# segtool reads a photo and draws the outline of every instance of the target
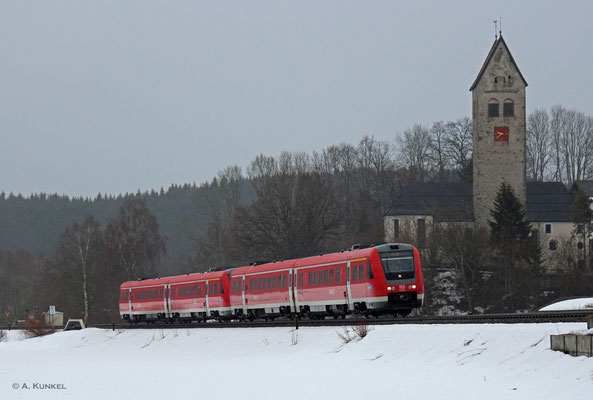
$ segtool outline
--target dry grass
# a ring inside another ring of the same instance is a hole
[[[351,327],[344,327],[342,332],[336,331],[341,341],[345,344],[349,343],[356,339],[361,340],[368,335],[371,330],[370,326],[365,323],[360,323]]]
[[[341,341],[345,344],[346,344],[352,341],[355,337],[352,333],[352,332],[348,327],[344,327],[342,332],[336,331],[337,334]]]
[[[361,340],[365,337],[367,336],[371,329],[369,325],[364,323],[359,323],[352,328],[354,332]]]
[[[34,320],[29,320],[26,326],[23,331],[29,337],[39,337],[48,335],[53,333],[57,330],[52,327],[47,327],[43,325],[38,321]]]

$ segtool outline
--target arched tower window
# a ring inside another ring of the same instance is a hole
[[[490,99],[488,105],[488,117],[499,117],[499,104],[498,100],[494,99]]]
[[[513,117],[514,115],[514,103],[512,99],[506,99],[504,100],[503,111],[503,116],[506,117]]]

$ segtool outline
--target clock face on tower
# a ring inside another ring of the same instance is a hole
[[[509,127],[494,127],[494,139],[495,141],[499,141],[508,142],[509,140]]]

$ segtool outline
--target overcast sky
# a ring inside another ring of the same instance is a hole
[[[502,33],[527,82],[527,111],[559,104],[593,115],[593,1],[434,1],[190,1],[0,1],[0,191],[28,194],[41,192],[94,197],[98,192],[115,194],[208,180],[227,165],[237,164],[244,167],[258,154],[277,155],[283,150],[312,152],[340,142],[357,143],[364,134],[388,141],[410,125],[471,116],[471,86],[494,40],[494,19],[503,18]]]

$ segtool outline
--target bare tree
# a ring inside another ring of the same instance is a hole
[[[120,208],[118,216],[110,221],[106,229],[106,237],[109,255],[117,266],[124,271],[125,279],[134,279],[155,274],[161,257],[165,251],[165,239],[159,234],[159,227],[156,217],[150,213],[143,199],[129,197]]]
[[[458,285],[462,288],[470,313],[474,310],[482,281],[480,271],[484,267],[489,256],[489,234],[484,228],[478,229],[468,227],[463,224],[451,224],[441,229],[439,233],[441,248],[441,256],[444,262],[454,268]]]
[[[309,172],[311,166],[305,164],[303,157],[285,154],[280,161],[264,157],[258,157],[249,165],[248,174],[254,183],[257,198],[251,205],[239,207],[237,216],[236,239],[244,254],[253,257],[265,257],[274,259],[306,256],[323,250],[328,240],[338,234],[341,225],[340,208],[326,178],[315,172]]]
[[[473,146],[472,131],[472,120],[466,116],[453,122],[448,122],[446,125],[447,140],[446,141],[447,155],[451,160],[455,169],[462,170],[471,162]]]
[[[548,164],[552,157],[551,151],[550,124],[548,113],[545,109],[539,109],[529,115],[527,123],[527,176],[535,181],[542,181],[546,178],[548,170]]]
[[[593,167],[593,118],[575,110],[568,110],[560,106],[554,106],[551,110],[551,116],[550,129],[552,133],[552,137],[554,152],[553,156],[554,166],[554,179],[569,183],[579,180],[584,180],[592,177],[590,174]]]
[[[432,167],[429,156],[430,152],[431,141],[429,129],[417,123],[411,128],[405,130],[397,139],[397,148],[400,161],[403,167],[407,169],[409,176],[410,182],[425,182]]]
[[[431,138],[429,146],[429,157],[436,170],[439,182],[446,182],[446,173],[450,168],[450,159],[448,156],[447,140],[448,141],[446,125],[443,121],[439,121],[433,123],[430,129],[430,136]]]

